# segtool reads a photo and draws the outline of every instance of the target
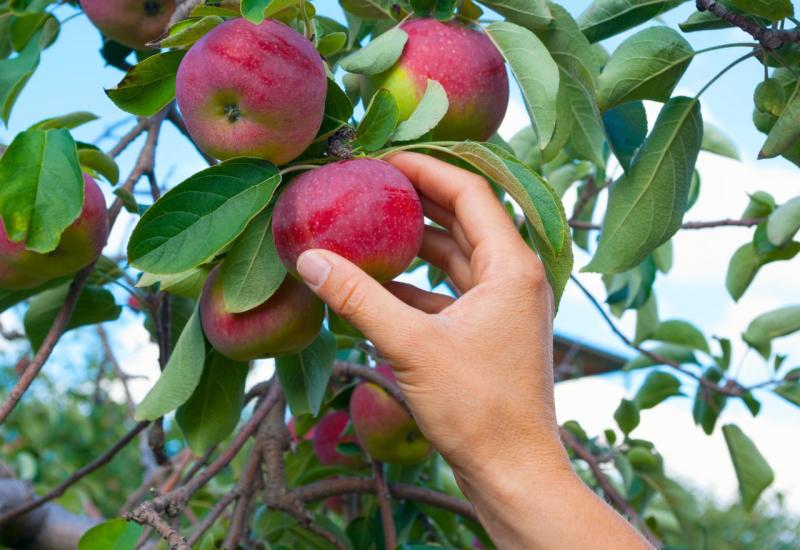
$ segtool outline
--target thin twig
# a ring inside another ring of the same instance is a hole
[[[411,410],[400,388],[394,383],[375,369],[359,364],[342,361],[336,361],[334,368],[334,374],[340,376],[351,377],[355,376],[371,382],[379,386],[391,396],[411,415]]]
[[[145,502],[132,511],[126,514],[125,518],[140,524],[152,527],[157,532],[166,540],[172,550],[192,550],[187,541],[178,531],[162,518],[151,502]]]
[[[734,12],[714,0],[696,0],[696,6],[699,11],[708,11],[723,20],[741,29],[749,34],[767,49],[776,49],[787,43],[796,42],[800,42],[800,28],[796,27],[790,30],[773,29],[764,26],[747,16],[739,13]]]
[[[4,423],[21,398],[28,389],[43,367],[64,332],[77,304],[81,291],[94,267],[95,261],[77,273],[71,284],[63,304],[51,325],[46,335],[34,357],[28,365],[0,407],[0,424]]]
[[[323,480],[296,488],[291,491],[293,497],[297,498],[304,502],[316,501],[333,496],[348,494],[375,494],[376,489],[374,479],[357,477],[343,477]],[[438,507],[455,513],[476,522],[480,522],[474,509],[470,503],[446,494],[413,485],[398,483],[389,483],[389,492],[396,499],[410,500]]]
[[[751,218],[747,219],[728,219],[705,221],[685,222],[679,228],[686,230],[693,230],[722,227],[752,227],[764,221],[764,218]],[[575,220],[570,220],[569,224],[573,229],[590,230],[601,230],[603,225]]]
[[[222,496],[212,509],[206,514],[201,522],[195,526],[193,532],[187,539],[188,545],[193,545],[208,531],[224,512],[227,507],[235,500],[238,499],[240,494],[238,488]]]
[[[586,462],[605,495],[618,510],[640,529],[643,535],[656,547],[660,547],[660,542],[658,538],[649,528],[637,512],[616,489],[603,471],[598,460],[569,430],[560,427],[560,435],[565,444],[581,459]]]
[[[120,439],[104,453],[88,464],[77,470],[49,492],[17,508],[11,510],[0,516],[0,525],[11,519],[35,509],[44,504],[62,495],[68,488],[76,483],[86,476],[97,470],[111,461],[129,442],[135,438],[137,434],[147,427],[149,422],[140,422]]]
[[[394,550],[397,543],[396,530],[392,513],[391,499],[383,471],[383,464],[377,461],[373,461],[372,465],[373,469],[373,473],[376,490],[376,498],[378,503],[384,535],[385,546],[386,550]]]

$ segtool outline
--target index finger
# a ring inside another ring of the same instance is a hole
[[[462,227],[466,237],[472,247],[477,248],[481,242],[491,241],[494,247],[507,245],[521,240],[515,226],[483,177],[429,156],[416,153],[400,152],[385,159],[405,174],[423,195],[454,214]]]

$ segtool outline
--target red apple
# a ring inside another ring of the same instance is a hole
[[[396,400],[378,385],[370,382],[362,382],[356,387],[351,396],[349,409],[355,431],[362,446],[373,459],[390,464],[411,465],[424,461],[430,453],[431,445],[423,436],[414,420]],[[377,371],[393,382],[395,377],[389,365],[382,364],[377,367]]]
[[[291,272],[296,273],[297,257],[306,250],[316,248],[326,249],[337,253],[353,262],[379,281],[388,281],[404,271],[416,256],[421,246],[424,224],[421,202],[414,188],[405,175],[384,160],[363,158],[336,162],[304,173],[293,180],[277,201],[273,213],[273,234],[277,250],[283,262]]]
[[[333,411],[324,416],[315,427],[313,439],[313,447],[320,463],[324,465],[339,465],[354,468],[363,466],[364,462],[360,457],[341,453],[337,450],[337,445],[350,443],[357,444],[357,440],[354,436],[345,434],[350,419],[347,413],[343,411]]]
[[[264,158],[276,164],[285,164],[300,155],[313,141],[322,123],[327,86],[327,79],[322,60],[311,42],[284,24],[271,20],[256,25],[240,17],[219,25],[194,44],[182,61],[177,73],[176,98],[190,134],[200,148],[210,155],[223,159],[240,156]]]
[[[156,40],[165,33],[171,17],[175,10],[175,0],[81,0],[81,6],[92,23],[107,37],[126,46],[136,49],[147,49],[146,43]]]
[[[505,115],[509,99],[509,82],[503,57],[486,34],[455,22],[444,22],[426,18],[407,21],[400,26],[409,36],[400,59],[391,68],[377,75],[364,77],[365,101],[368,101],[378,89],[387,88],[397,100],[402,120],[408,119],[425,93],[428,79],[438,81],[446,91],[449,101],[449,109],[433,133],[436,140],[487,140],[497,131]]]
[[[72,275],[95,260],[101,253],[106,243],[108,235],[108,223],[105,199],[97,183],[89,176],[84,174],[84,203],[78,218],[62,234],[57,248],[51,252],[43,254],[27,250],[24,242],[11,242],[8,238],[3,221],[0,219],[0,288],[10,290],[32,289],[56,278]]]
[[[204,333],[213,347],[224,356],[237,361],[247,361],[255,359],[297,353],[309,345],[319,333],[324,315],[324,307],[321,301],[304,285],[291,277],[287,277],[274,295],[258,307],[242,313],[225,312],[222,283],[218,265],[209,275],[200,298],[200,313]]]

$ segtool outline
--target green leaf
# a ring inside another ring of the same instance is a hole
[[[777,21],[794,15],[794,11],[791,0],[729,0],[733,6],[751,15],[762,17],[771,21]]]
[[[159,285],[159,290],[178,296],[190,299],[198,299],[210,270],[210,266],[202,266],[176,274],[162,275],[155,275],[147,273],[143,273],[136,285],[137,288],[145,288],[157,284]]]
[[[190,398],[199,384],[203,371],[206,354],[205,341],[201,325],[199,311],[196,307],[172,351],[166,366],[155,384],[137,407],[134,415],[137,420],[154,420],[176,409]]]
[[[759,153],[758,158],[772,158],[780,155],[790,149],[800,137],[800,81],[797,81],[783,111],[767,134],[767,138]]]
[[[695,497],[680,485],[674,481],[661,474],[651,474],[642,477],[645,481],[662,495],[664,501],[677,519],[683,534],[683,538],[688,541],[688,548],[698,548],[702,546],[698,542],[699,532],[698,527],[700,523],[701,513]]]
[[[639,425],[640,419],[639,409],[635,402],[624,399],[622,399],[618,407],[613,414],[615,420],[622,431],[627,435]]]
[[[546,270],[548,279],[553,289],[557,304],[571,272],[573,260],[570,233],[563,206],[556,193],[548,184],[529,168],[501,150],[472,142],[462,142],[451,147],[450,151],[482,172],[511,196],[519,205],[531,226],[535,244]]]
[[[716,30],[730,28],[732,24],[719,18],[715,15],[707,11],[703,12],[699,12],[695,11],[683,22],[679,24],[680,31],[687,33],[708,30]]]
[[[542,41],[530,31],[513,23],[503,22],[494,22],[486,27],[486,31],[508,63],[521,89],[532,124],[539,140],[539,146],[542,150],[548,143],[553,135],[556,124],[556,105],[560,79],[558,67]]]
[[[604,68],[599,78],[598,98],[600,107],[603,111],[626,102],[639,100],[667,101],[675,87],[687,69],[694,55],[691,45],[676,31],[667,27],[652,27],[643,30],[626,39],[613,53]]]
[[[733,424],[727,424],[722,429],[738,481],[742,504],[748,512],[752,510],[760,495],[774,480],[774,472],[754,444],[742,431],[739,427]]]
[[[344,32],[332,32],[321,37],[317,45],[317,49],[321,56],[326,57],[330,56],[342,50],[345,46],[347,42],[347,34]]]
[[[637,309],[637,315],[635,336],[633,343],[637,345],[648,339],[658,326],[659,321],[657,301],[655,292],[651,291],[650,295],[646,302]]]
[[[241,5],[241,15],[256,25],[263,22],[265,18],[264,13],[267,7],[271,4],[272,0],[242,0]]]
[[[726,157],[736,160],[741,160],[738,149],[733,141],[714,125],[704,122],[704,127],[703,138],[701,146],[702,150]]]
[[[168,192],[145,212],[133,232],[128,245],[128,257],[132,266],[152,274],[174,274],[189,270],[210,260],[244,231],[247,224],[268,204],[282,178],[275,166],[263,160],[239,158],[229,160],[195,174]]]
[[[800,407],[800,382],[786,382],[775,387],[774,392],[788,401]]]
[[[76,144],[66,129],[49,130],[28,130],[18,134],[0,159],[0,211],[9,239],[14,242],[25,241],[27,249],[42,253],[52,252],[58,245],[62,232],[78,218],[83,204],[84,181],[78,163]]]
[[[331,135],[337,130],[347,124],[354,111],[353,104],[347,94],[338,86],[334,80],[329,78],[327,82],[327,93],[325,103],[325,112],[323,122],[318,135],[323,137],[327,137]]]
[[[589,94],[594,99],[597,81],[600,71],[600,66],[590,43],[568,11],[561,6],[552,2],[548,4],[555,22],[546,30],[538,35],[549,51],[552,57],[561,69],[569,73]]]
[[[222,266],[221,273],[225,310],[231,313],[241,313],[252,309],[266,302],[280,286],[286,276],[287,270],[278,255],[272,235],[271,224],[271,210],[265,210],[252,220],[240,237],[235,241]]]
[[[640,101],[621,104],[606,111],[602,115],[608,141],[612,151],[620,163],[623,169],[627,171],[636,152],[640,148],[647,136],[647,117],[644,104]]]
[[[686,0],[594,0],[578,18],[580,28],[591,42],[596,42],[623,32],[649,20],[683,3]]]
[[[763,191],[758,191],[748,194],[750,200],[742,215],[743,218],[758,218],[768,216],[777,206],[776,202],[773,196],[767,192]]]
[[[372,98],[364,116],[357,129],[358,140],[366,151],[371,152],[380,149],[389,139],[397,126],[399,119],[399,106],[390,91],[381,88]]]
[[[702,332],[689,322],[678,320],[668,320],[660,323],[648,338],[650,339],[680,345],[710,353],[708,344]]]
[[[771,340],[787,335],[800,330],[800,306],[796,305],[779,308],[760,315],[753,320],[742,335],[743,340],[751,347],[757,350],[767,360],[771,353]]]
[[[137,116],[151,116],[157,113],[173,100],[175,96],[175,88],[176,74],[181,61],[186,52],[181,49],[155,54],[146,58],[129,70],[115,88],[106,91],[107,96],[121,109]]]
[[[395,142],[409,141],[417,139],[434,129],[445,115],[449,106],[448,98],[445,90],[439,83],[433,80],[428,80],[426,90],[421,100],[409,118],[399,124],[392,138]]]
[[[179,407],[176,414],[176,421],[194,454],[200,456],[213,446],[221,442],[233,432],[239,420],[244,401],[245,385],[249,364],[230,360],[212,351],[207,357],[202,376],[190,399]]]
[[[131,521],[127,521],[120,518],[109,520],[94,526],[85,532],[78,543],[77,550],[129,550],[135,547],[144,527]]]
[[[767,233],[769,241],[776,246],[782,246],[788,243],[792,238],[800,229],[800,195],[786,202],[776,209],[769,217],[767,224]]]
[[[293,415],[311,414],[316,416],[319,412],[325,396],[325,392],[332,372],[336,351],[335,337],[324,328],[308,348],[295,355],[279,357],[276,360],[276,370]]]
[[[56,288],[45,291],[32,298],[24,319],[25,332],[34,350],[38,350],[46,336],[63,305],[70,288],[69,283]],[[81,291],[73,313],[64,331],[68,331],[83,326],[115,320],[121,315],[122,308],[116,304],[113,294],[108,290],[96,287],[85,286]]]
[[[15,58],[0,60],[0,117],[3,121],[7,125],[15,102],[23,88],[33,74],[39,63],[41,47],[38,38],[29,41],[27,45]]]
[[[164,48],[187,48],[192,45],[209,32],[225,20],[221,17],[212,15],[198,18],[193,18],[182,21],[170,28],[168,36],[158,42],[159,47]]]
[[[0,313],[4,312],[15,305],[45,290],[57,287],[69,281],[69,277],[65,278],[59,278],[52,281],[49,281],[38,287],[24,290],[12,290],[0,289]]]
[[[698,361],[693,351],[689,348],[671,344],[666,344],[654,348],[650,350],[656,356],[683,364],[687,363],[698,364]],[[633,370],[662,364],[642,354],[630,360],[624,365],[622,370]]]
[[[79,147],[77,152],[79,164],[88,172],[94,175],[102,175],[107,181],[113,185],[117,184],[119,179],[119,170],[118,166],[112,157],[99,149],[88,147]]]
[[[681,383],[679,379],[673,375],[665,372],[655,371],[649,374],[635,395],[634,400],[639,409],[648,409],[654,407],[669,397],[681,395]]]
[[[732,256],[728,268],[726,278],[726,287],[733,300],[738,301],[755,278],[761,267],[771,262],[791,259],[800,252],[800,243],[794,242],[765,254],[759,254],[753,242],[748,242],[740,247]]]
[[[568,142],[576,158],[587,160],[601,168],[605,168],[605,146],[606,140],[601,115],[592,92],[585,88],[568,73],[562,69],[560,79],[560,85],[565,87],[569,108],[571,112],[572,126],[569,136]]]
[[[372,75],[388,70],[400,57],[408,38],[408,34],[397,26],[374,39],[362,48],[340,60],[339,64],[342,69],[352,73]]]
[[[548,4],[547,0],[481,0],[480,3],[490,8],[501,15],[508,21],[526,28],[533,31],[542,31],[548,28],[553,21]]]
[[[99,117],[91,112],[82,111],[78,111],[57,117],[53,117],[42,120],[28,128],[31,129],[38,129],[42,130],[59,129],[73,129],[85,124],[99,119]]]
[[[582,270],[606,273],[617,273],[634,267],[656,248],[671,238],[680,227],[686,207],[691,180],[702,137],[702,121],[699,102],[695,99],[677,97],[671,99],[664,105],[651,133],[642,146],[627,173],[613,185],[597,251],[589,264]]]

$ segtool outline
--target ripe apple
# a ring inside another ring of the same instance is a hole
[[[363,90],[366,102],[381,88],[387,88],[398,102],[401,120],[408,119],[425,93],[428,79],[438,81],[446,91],[449,101],[449,109],[433,133],[436,140],[487,140],[497,131],[505,115],[509,99],[509,84],[504,59],[486,34],[455,22],[442,22],[429,18],[409,20],[400,26],[409,36],[401,56],[392,67],[380,74],[364,77]]]
[[[105,199],[101,190],[95,181],[89,176],[84,174],[84,203],[78,218],[62,233],[59,243],[55,250],[44,254],[26,250],[24,242],[11,242],[8,238],[3,221],[0,219],[0,288],[10,290],[30,289],[41,285],[50,280],[65,276],[72,275],[95,260],[101,253],[106,243],[108,235],[108,223]]]
[[[296,353],[308,346],[318,334],[324,317],[324,305],[305,285],[288,276],[272,297],[256,308],[240,313],[228,313],[224,307],[222,280],[218,277],[220,269],[218,265],[209,275],[200,298],[200,314],[204,332],[210,343],[219,353],[233,360],[243,361]]]
[[[177,73],[176,98],[190,134],[200,148],[210,155],[222,159],[240,156],[260,157],[277,164],[287,163],[302,153],[313,141],[322,123],[327,86],[327,79],[322,59],[310,41],[282,23],[272,20],[256,25],[240,17],[219,25],[193,45],[182,61]]]
[[[427,458],[431,450],[431,445],[423,436],[414,420],[396,400],[379,386],[371,382],[362,382],[356,387],[351,396],[349,409],[355,431],[362,446],[373,459],[390,464],[409,465],[418,464]],[[394,382],[395,378],[389,365],[383,364],[377,367],[378,372]]]
[[[312,443],[316,454],[320,463],[328,466],[339,465],[354,468],[362,467],[364,463],[361,457],[340,453],[337,449],[338,444],[358,444],[355,436],[344,434],[351,419],[345,411],[333,411],[324,416],[315,427]]]
[[[170,19],[175,10],[175,0],[81,0],[80,5],[92,23],[107,37],[128,47],[140,50],[147,49],[146,43],[158,39],[166,30]]]
[[[337,253],[353,262],[379,281],[388,281],[404,271],[420,250],[424,228],[423,214],[420,200],[412,184],[401,172],[385,161],[364,158],[336,162],[304,173],[293,180],[279,198],[273,212],[273,236],[279,256],[290,271],[296,273],[297,257],[306,250],[316,248],[326,249]]]

